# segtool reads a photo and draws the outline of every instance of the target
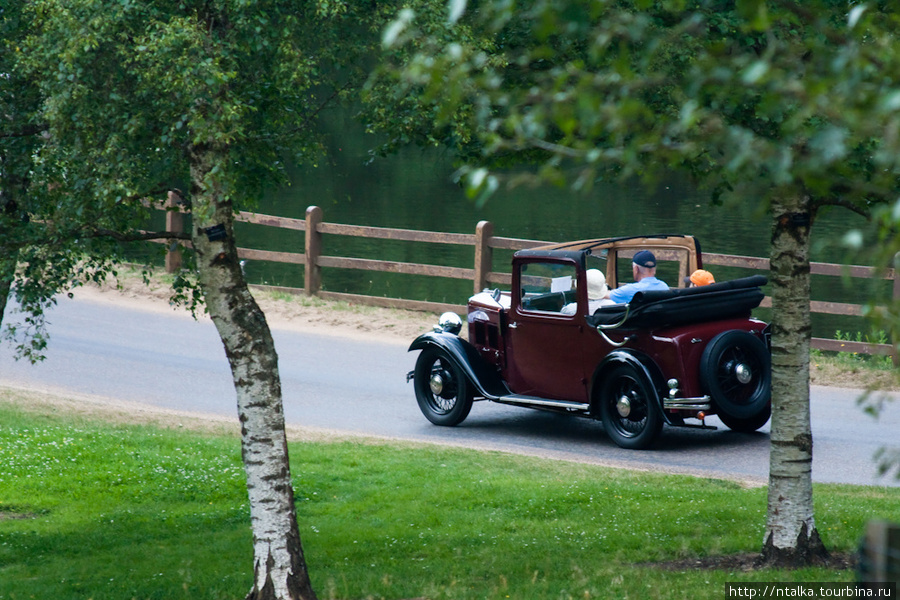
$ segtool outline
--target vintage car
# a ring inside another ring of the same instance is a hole
[[[434,331],[419,336],[408,349],[422,351],[407,379],[413,381],[417,401],[424,416],[436,425],[455,426],[468,417],[473,401],[481,399],[511,405],[547,410],[600,420],[609,437],[622,448],[647,449],[659,436],[663,425],[705,427],[705,417],[715,414],[731,430],[753,432],[769,420],[771,375],[767,324],[750,315],[761,302],[766,278],[758,275],[699,287],[685,287],[685,278],[702,265],[699,243],[693,237],[664,235],[590,240],[544,246],[515,252],[512,260],[511,291],[485,290],[468,300],[468,341],[460,337],[462,321],[455,313],[445,313]],[[664,290],[638,292],[629,303],[601,307],[588,315],[587,270],[600,269],[610,289],[630,281],[632,256],[645,248],[658,258],[657,277],[674,286]]]

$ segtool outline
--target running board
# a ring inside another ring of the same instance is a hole
[[[718,430],[718,426],[706,425],[705,423],[697,424],[685,423],[681,423],[683,424],[675,425],[676,427],[685,428],[699,429],[704,430]]]
[[[558,400],[553,400],[530,396],[515,394],[511,394],[502,396],[492,400],[499,403],[540,406],[571,410],[586,411],[590,409],[590,404]]]

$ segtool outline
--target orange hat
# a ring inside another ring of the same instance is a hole
[[[693,272],[689,278],[690,282],[697,286],[703,286],[715,283],[715,279],[711,273],[705,270],[700,269]]]

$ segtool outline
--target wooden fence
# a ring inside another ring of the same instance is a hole
[[[493,223],[486,221],[478,222],[474,234],[448,233],[350,225],[324,222],[322,208],[311,206],[306,210],[306,220],[242,212],[237,217],[237,221],[305,232],[304,253],[267,251],[244,248],[237,249],[242,259],[296,264],[304,266],[304,288],[269,287],[277,290],[369,305],[433,312],[453,311],[464,312],[465,307],[461,305],[333,292],[321,290],[322,268],[340,268],[448,278],[473,281],[473,293],[491,287],[511,285],[511,273],[493,270],[493,254],[495,250],[516,250],[544,245],[553,242],[493,236]],[[465,268],[359,258],[322,255],[322,239],[324,235],[339,235],[365,238],[474,246],[474,268]],[[841,265],[829,263],[811,263],[811,274],[860,278],[877,277],[893,281],[894,299],[900,299],[900,282],[892,268],[880,274],[874,267]],[[812,338],[812,347],[820,350],[894,356],[897,362],[893,344],[881,344],[818,338]],[[702,254],[704,266],[736,267],[768,272],[769,260],[764,258],[706,253]],[[850,316],[862,316],[862,305],[833,302],[811,301],[810,308],[813,313]],[[167,231],[183,232],[183,217],[170,199],[166,222]],[[169,248],[165,266],[169,272],[177,271],[181,266],[180,248],[173,244]],[[766,296],[761,306],[771,307],[771,299]]]

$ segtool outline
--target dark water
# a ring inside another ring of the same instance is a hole
[[[659,233],[679,233],[697,236],[705,252],[768,257],[769,223],[754,199],[725,206],[712,206],[707,195],[674,176],[650,189],[642,185],[600,184],[587,196],[552,187],[515,189],[499,192],[482,207],[477,207],[453,181],[453,158],[441,150],[408,149],[397,156],[368,162],[368,151],[374,144],[351,119],[337,117],[331,124],[333,132],[329,137],[330,154],[317,165],[295,169],[292,186],[270,193],[258,212],[302,219],[308,206],[319,205],[327,222],[473,234],[480,219],[494,222],[495,235],[552,241]],[[335,291],[463,304],[472,292],[472,282],[347,270],[324,270],[323,288]],[[467,267],[473,266],[473,250],[467,247],[324,236],[324,254]],[[862,226],[862,218],[844,210],[822,214],[813,228],[813,261],[844,262],[844,252],[834,243],[849,229]],[[240,245],[262,249],[303,252],[303,234],[244,224],[238,232]],[[301,266],[250,263],[245,270],[250,282],[302,287],[304,279]],[[815,277],[813,299],[858,303],[863,300],[841,284],[839,278]],[[862,319],[815,317],[815,336],[832,337],[837,329],[854,332],[867,329]],[[723,280],[750,274],[736,269],[714,268],[717,279]],[[494,270],[508,270],[509,253],[496,252]]]

